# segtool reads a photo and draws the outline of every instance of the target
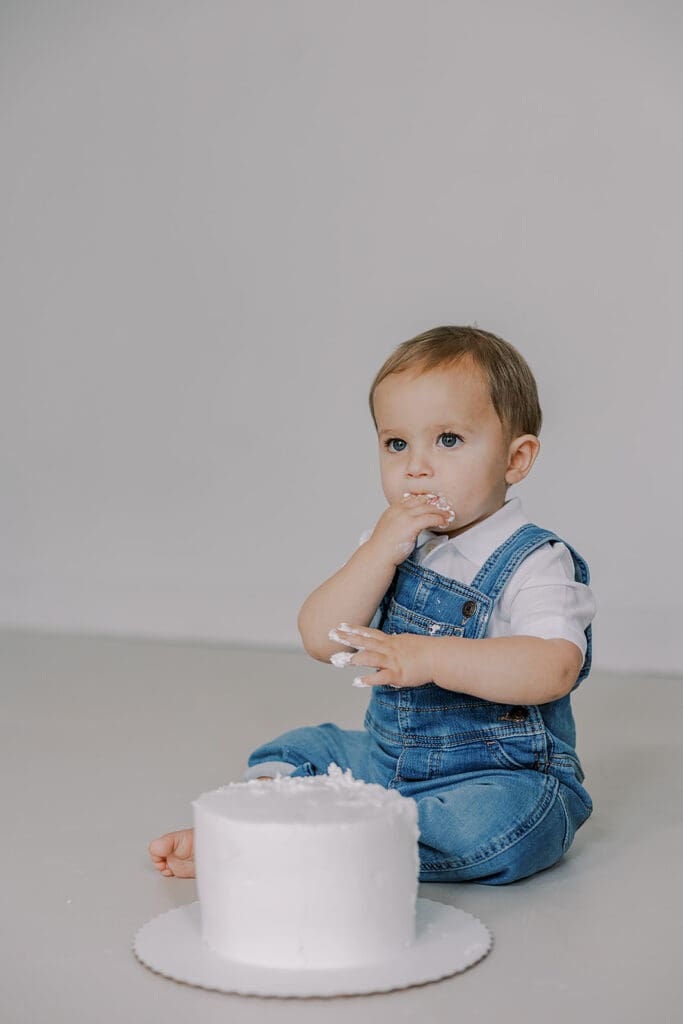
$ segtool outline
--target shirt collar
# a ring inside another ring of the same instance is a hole
[[[418,548],[427,541],[437,539],[441,541],[440,546],[451,545],[457,552],[476,565],[483,565],[489,556],[510,536],[520,527],[529,521],[523,512],[520,497],[513,497],[494,513],[456,537],[448,538],[434,531],[425,530],[420,533],[417,543]]]

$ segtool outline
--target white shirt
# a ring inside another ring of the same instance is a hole
[[[564,638],[576,644],[585,657],[587,643],[584,631],[596,614],[596,602],[590,587],[574,580],[574,560],[565,544],[546,542],[525,558],[510,578],[493,606],[485,634],[489,638],[517,635],[529,635],[547,639]],[[417,539],[417,547],[412,556],[414,561],[440,574],[469,585],[487,559],[512,533],[529,521],[523,512],[520,499],[514,496],[492,515],[453,538],[428,530],[421,531]],[[373,531],[368,529],[360,536],[359,545],[368,540]],[[377,628],[380,620],[379,608],[369,626]]]

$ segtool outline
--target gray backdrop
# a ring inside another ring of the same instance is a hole
[[[239,2],[4,0],[0,5],[0,178],[2,497],[0,505],[0,622],[8,625],[297,646],[296,614],[306,595],[339,567],[384,508],[366,392],[376,370],[395,344],[437,323],[474,323],[504,335],[524,352],[537,376],[545,415],[541,457],[519,493],[531,518],[563,535],[588,558],[599,603],[594,659],[601,668],[675,671],[683,668],[678,540],[681,500],[679,440],[682,357],[678,339],[683,172],[681,122],[683,16],[678,3],[425,0],[243,0]]]

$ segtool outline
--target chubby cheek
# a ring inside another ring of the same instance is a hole
[[[476,517],[481,514],[482,509],[489,509],[492,498],[497,492],[497,486],[501,478],[493,473],[482,471],[481,466],[477,469],[473,468],[471,474],[461,483],[456,492],[456,499],[455,508],[468,519],[472,516]]]
[[[400,470],[389,468],[383,465],[380,470],[381,476],[381,483],[383,492],[388,504],[395,504],[399,502],[407,489],[404,484]]]
[[[443,491],[448,500],[452,503],[455,510],[461,512],[468,508],[476,498],[481,488],[481,480],[477,473],[477,466],[468,467],[469,472],[462,472],[462,467],[458,467],[461,471],[456,474],[450,474],[450,477],[443,481]]]

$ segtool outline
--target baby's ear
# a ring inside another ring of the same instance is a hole
[[[508,451],[508,464],[505,476],[506,484],[511,485],[520,482],[528,475],[540,451],[540,441],[538,437],[532,434],[524,434],[513,439],[510,443]]]

